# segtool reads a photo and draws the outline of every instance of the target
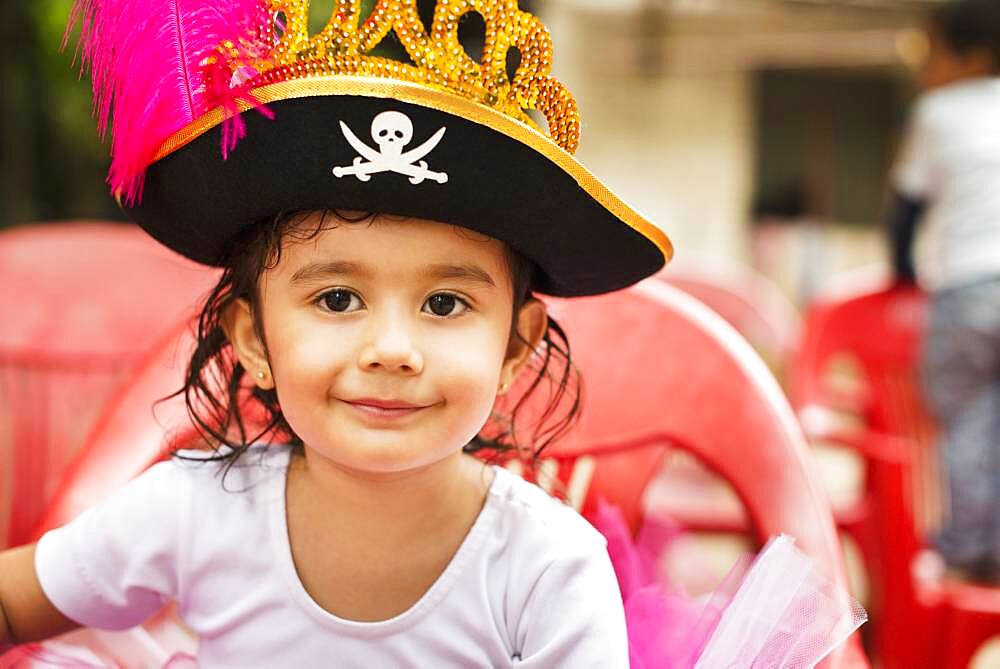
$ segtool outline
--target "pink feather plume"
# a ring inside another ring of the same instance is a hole
[[[140,198],[145,171],[165,139],[214,107],[221,106],[227,120],[223,130],[223,155],[246,133],[238,112],[240,99],[271,116],[243,85],[244,76],[231,79],[225,63],[208,64],[207,57],[218,54],[216,47],[226,39],[236,45],[242,56],[265,56],[272,44],[267,0],[76,0],[70,18],[70,28],[82,20],[79,50],[93,77],[94,111],[102,138],[110,127],[112,163],[107,182],[128,204]]]

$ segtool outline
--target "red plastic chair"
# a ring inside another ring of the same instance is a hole
[[[921,340],[928,307],[926,295],[912,287],[876,291],[819,304],[808,311],[803,343],[793,370],[793,400],[806,417],[814,406],[827,406],[849,410],[863,418],[863,432],[812,430],[816,438],[853,447],[866,459],[865,495],[849,528],[862,546],[876,598],[874,624],[880,657],[885,667],[965,668],[979,646],[992,636],[1000,634],[1000,589],[984,588],[930,578],[915,572],[915,561],[929,533],[935,531],[941,508],[935,446],[935,426],[923,403],[917,370]],[[863,372],[865,384],[852,394],[830,389],[825,382],[825,368],[833,358],[847,353],[855,360]]]
[[[783,371],[795,351],[801,334],[802,320],[795,307],[772,281],[749,267],[732,261],[688,256],[687,260],[675,259],[657,277],[701,301],[721,316],[751,343],[774,370]]]
[[[103,414],[96,423],[84,446],[69,465],[56,493],[29,538],[35,542],[47,530],[63,525],[155,463],[168,457],[171,450],[178,446],[192,447],[199,437],[191,423],[182,396],[163,399],[182,388],[187,363],[194,348],[192,324],[185,318],[169,332],[149,356],[134,370],[131,378],[117,389]]]
[[[884,573],[880,553],[884,540],[871,515],[876,512],[904,514],[910,511],[899,506],[919,502],[919,518],[926,532],[934,526],[937,513],[933,425],[923,405],[915,366],[927,307],[926,297],[914,287],[895,290],[868,290],[819,302],[808,309],[802,342],[793,363],[790,395],[809,436],[830,442],[830,428],[823,419],[830,409],[857,417],[868,430],[910,437],[918,445],[904,456],[920,466],[905,471],[913,476],[897,494],[889,494],[885,480],[876,486],[877,474],[873,469],[887,463],[896,466],[901,452],[891,448],[881,453],[877,441],[852,439],[852,445],[865,462],[866,475],[861,498],[852,507],[837,510],[838,524],[854,538],[861,550],[877,601],[885,589],[885,578],[899,580],[899,575]],[[862,376],[847,388],[838,387],[830,373],[830,366],[838,360],[854,362]],[[915,539],[908,539],[903,546],[893,545],[893,550],[917,551]],[[875,509],[878,504],[893,505],[893,511]],[[844,443],[847,435],[840,433],[831,441]]]
[[[794,306],[776,285],[750,267],[720,258],[687,254],[686,259],[674,259],[656,278],[685,292],[709,307],[746,338],[778,377],[782,378],[797,346],[801,334],[802,320]],[[670,516],[690,531],[720,534],[744,534],[749,528],[745,511],[711,475],[697,467],[676,468],[669,482],[675,491],[665,503]]]
[[[692,452],[733,483],[745,503],[759,541],[778,532],[788,533],[837,583],[846,584],[829,508],[813,474],[802,434],[773,377],[740,336],[699,302],[655,280],[609,296],[550,302],[552,312],[569,333],[574,359],[585,379],[583,417],[576,427],[544,457],[540,469],[560,478],[569,498],[588,513],[599,496],[619,505],[634,526],[641,520],[643,492],[657,471],[666,448],[682,448]],[[186,424],[180,413],[161,414],[159,422],[143,407],[179,382],[181,370],[164,363],[191,342],[185,335],[169,345],[168,353],[147,363],[102,422],[71,471],[38,532],[62,523],[163,456],[164,425]],[[868,666],[856,637],[822,666],[839,668]]]
[[[802,549],[819,561],[831,576],[847,587],[828,503],[812,469],[812,464],[802,433],[774,377],[741,336],[697,300],[659,281],[646,281],[629,290],[606,296],[551,302],[551,312],[568,333],[574,359],[584,379],[584,407],[579,425],[548,454],[563,461],[586,456],[606,457],[630,449],[678,448],[689,452],[731,484],[744,504],[751,528],[759,541],[780,531],[793,535]],[[641,494],[653,473],[646,462],[633,473],[610,467],[605,478],[597,478],[605,464],[598,459],[592,489],[622,504],[621,500],[635,500],[629,510],[633,521],[639,517]],[[825,666],[867,666],[859,646],[854,642]],[[591,511],[597,495],[591,494],[584,501],[583,512]]]
[[[216,274],[187,261],[161,246],[135,226],[100,222],[34,224],[0,232],[0,311],[5,315],[0,334],[0,546],[22,544],[36,525],[68,463],[82,444],[109,396],[176,321],[211,284]]]

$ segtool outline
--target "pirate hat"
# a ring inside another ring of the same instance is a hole
[[[438,0],[429,31],[418,15],[415,0],[378,0],[367,18],[361,17],[360,0],[338,0],[326,28],[311,37],[307,30],[309,0],[77,0],[71,25],[82,15],[81,49],[92,73],[101,133],[112,127],[112,162],[109,183],[128,215],[162,243],[195,261],[219,265],[246,226],[282,211],[337,208],[415,216],[470,228],[506,242],[537,265],[535,289],[556,296],[588,295],[619,289],[657,272],[672,255],[671,243],[663,233],[617,197],[573,157],[581,125],[575,101],[562,84],[550,77],[551,41],[539,19],[518,9],[516,0]],[[481,14],[487,29],[481,64],[470,58],[458,40],[458,21],[469,11]],[[398,62],[372,53],[392,30],[405,49],[410,62]],[[508,77],[508,51],[520,53],[520,66]],[[545,117],[544,131],[527,113],[530,109]]]

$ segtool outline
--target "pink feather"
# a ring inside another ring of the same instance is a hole
[[[128,204],[140,198],[145,172],[165,139],[214,107],[222,106],[227,119],[223,141],[225,154],[245,132],[238,116],[240,99],[261,110],[263,106],[239,83],[220,79],[224,68],[207,64],[206,57],[218,54],[215,47],[227,39],[239,47],[242,56],[264,56],[271,45],[267,0],[76,0],[70,18],[70,27],[82,20],[79,49],[93,76],[94,110],[102,138],[110,127],[112,161],[108,183]]]

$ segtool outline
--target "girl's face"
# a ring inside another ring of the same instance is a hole
[[[242,363],[260,387],[275,387],[285,419],[308,448],[339,466],[358,471],[389,473],[421,468],[455,454],[479,432],[491,413],[500,384],[510,384],[545,332],[545,307],[533,299],[519,310],[517,327],[529,346],[512,339],[513,299],[511,279],[503,243],[458,227],[417,219],[389,220],[378,216],[373,222],[338,224],[309,240],[286,243],[277,266],[262,275],[259,285],[262,343],[256,336],[248,304],[241,300],[234,305],[227,328]],[[316,225],[315,217],[302,223]]]

